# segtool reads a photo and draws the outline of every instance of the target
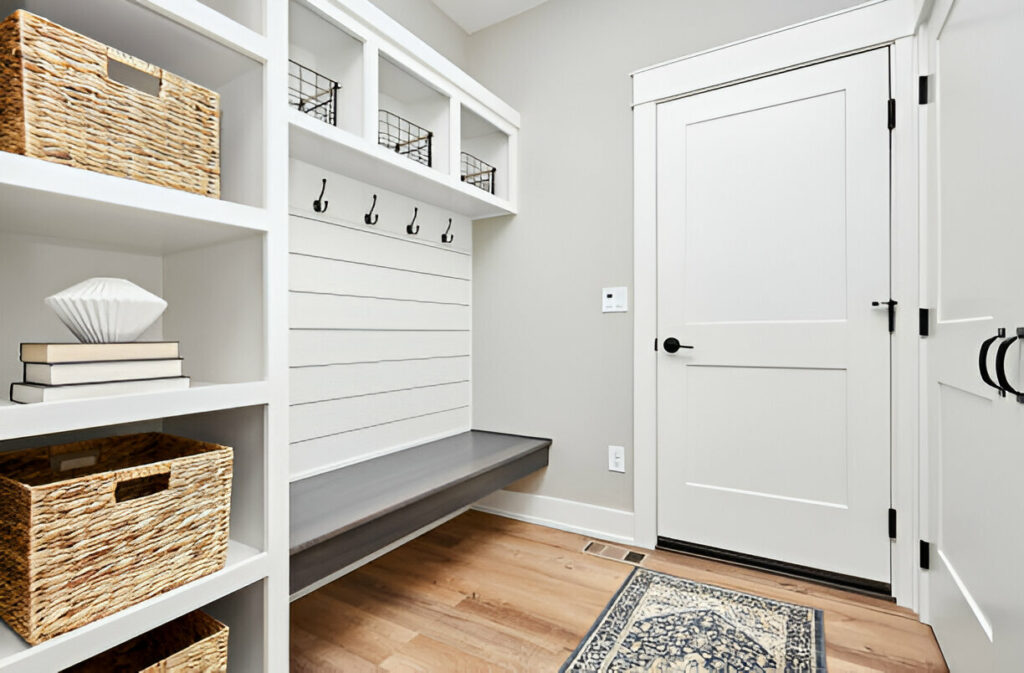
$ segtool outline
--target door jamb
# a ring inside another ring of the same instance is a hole
[[[654,549],[657,538],[657,353],[654,349],[657,332],[656,112],[657,103],[878,46],[890,46],[892,96],[897,100],[897,122],[892,134],[891,173],[891,226],[890,235],[892,296],[900,302],[892,348],[891,391],[892,410],[891,499],[899,514],[897,537],[892,544],[892,591],[899,605],[918,610],[920,596],[917,557],[919,533],[919,339],[917,327],[920,285],[918,148],[917,53],[914,35],[918,20],[914,0],[879,0],[794,26],[634,73],[634,458],[634,544]]]

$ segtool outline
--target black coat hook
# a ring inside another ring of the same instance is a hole
[[[442,233],[441,238],[442,243],[452,243],[454,239],[454,235],[451,231],[452,223],[452,218],[448,218],[448,226],[444,233]]]
[[[418,215],[418,207],[414,207],[414,214],[411,222],[407,225],[406,229],[408,234],[413,235],[418,234],[420,230],[420,226],[415,224],[416,219]]]
[[[320,195],[313,203],[314,211],[318,213],[326,212],[328,205],[328,201],[323,199],[326,188],[327,178],[322,178],[322,187]]]
[[[377,196],[375,193],[373,196],[373,201],[369,212],[364,215],[364,223],[368,225],[375,225],[379,219],[379,215],[373,215],[374,210],[377,202]]]

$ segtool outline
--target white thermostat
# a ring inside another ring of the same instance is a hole
[[[603,312],[628,312],[628,291],[627,287],[613,287],[602,289],[602,308]]]

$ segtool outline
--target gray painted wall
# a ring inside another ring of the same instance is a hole
[[[537,8],[468,37],[467,71],[523,114],[520,142],[520,214],[474,225],[474,427],[554,438],[549,469],[514,488],[616,509],[632,510],[632,314],[601,314],[600,288],[632,284],[632,150],[629,72],[648,65],[771,30],[857,4],[858,0],[637,0],[551,0]],[[607,445],[627,446],[627,474],[607,471]]]
[[[466,53],[468,36],[461,28],[429,0],[371,0],[375,5],[463,70],[467,70]]]

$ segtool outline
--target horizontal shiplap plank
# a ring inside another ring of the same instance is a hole
[[[290,365],[294,368],[314,365],[337,364],[469,355],[471,351],[471,332],[342,331],[292,330],[289,337]]]
[[[471,278],[472,258],[469,254],[419,244],[415,242],[346,227],[292,216],[290,230],[290,252],[328,258],[466,279]]]
[[[326,400],[450,383],[468,381],[471,373],[470,357],[464,357],[382,362],[298,368],[290,369],[290,402],[294,405]]]
[[[470,404],[470,383],[456,383],[412,390],[407,390],[300,405],[291,407],[290,422],[291,433],[290,441],[297,442],[350,431]]]
[[[290,324],[293,329],[340,329],[421,330],[469,330],[472,326],[469,306],[371,298],[316,294],[290,293]]]
[[[292,445],[290,451],[290,467],[292,479],[302,478],[317,473],[413,446],[428,440],[469,430],[471,425],[470,409],[466,407],[454,409],[411,418]]]
[[[289,262],[290,289],[294,291],[318,292],[369,297],[378,297],[450,303],[469,304],[471,300],[471,282],[467,280],[438,276],[363,264],[294,254]]]

